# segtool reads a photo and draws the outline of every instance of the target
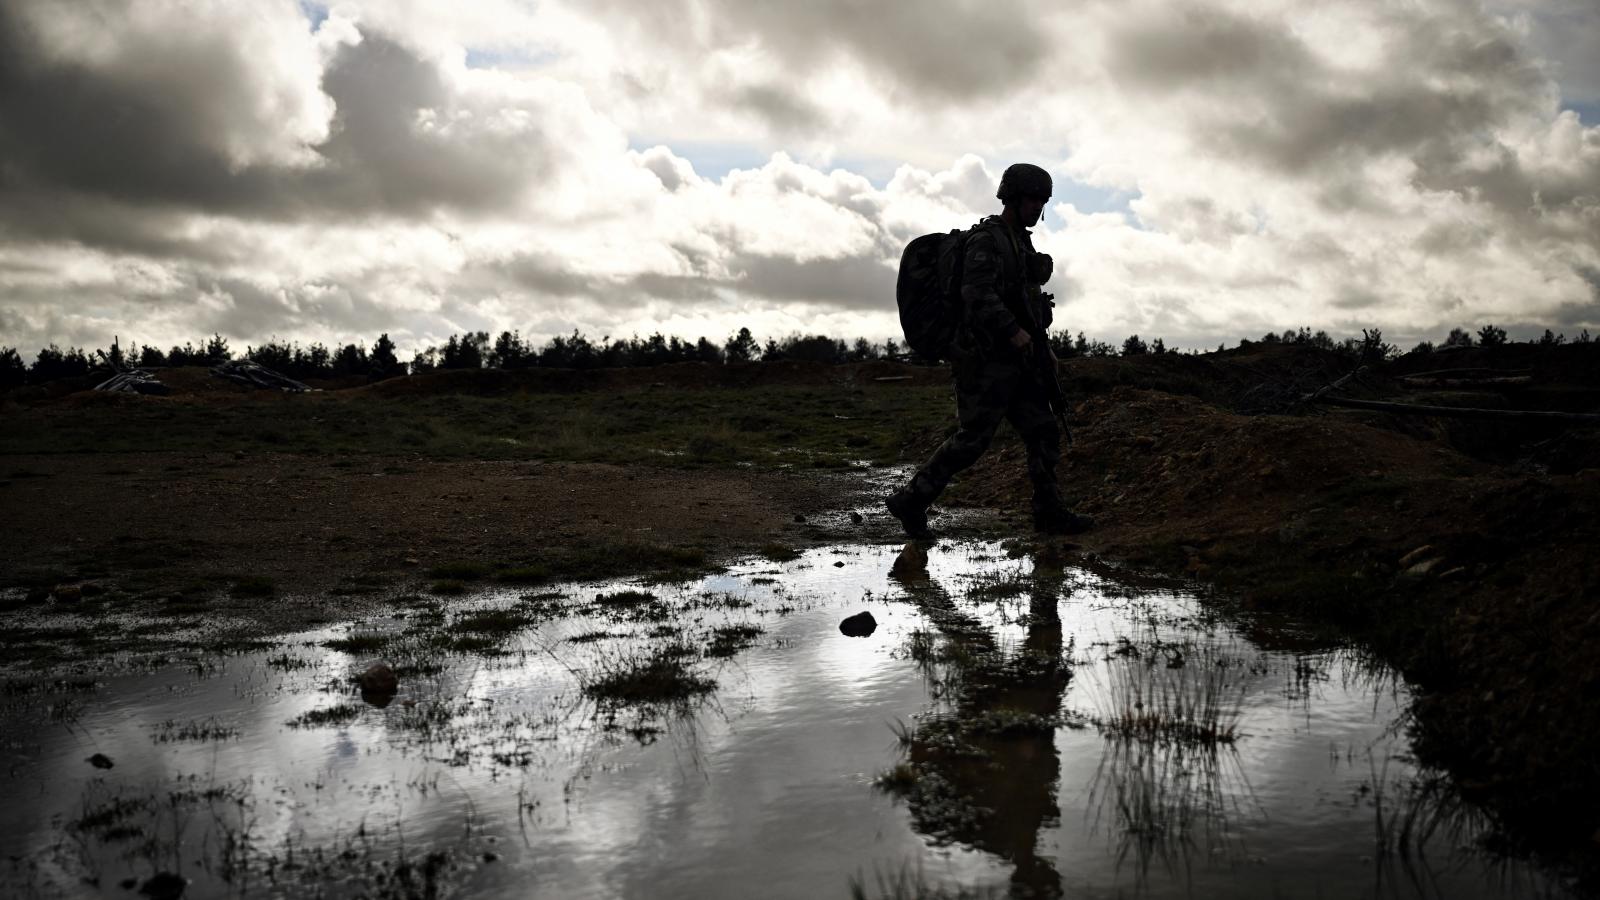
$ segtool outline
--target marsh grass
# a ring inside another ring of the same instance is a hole
[[[363,711],[361,707],[348,703],[341,703],[333,706],[309,711],[289,720],[286,724],[293,728],[307,728],[337,726],[348,724],[359,718]]]
[[[402,635],[386,632],[357,632],[339,638],[335,638],[322,642],[322,647],[354,655],[375,655],[383,652],[402,639]]]
[[[775,542],[764,543],[756,552],[762,557],[775,562],[788,562],[799,558],[801,554],[798,550],[790,546]]]
[[[495,609],[481,610],[463,615],[449,626],[451,632],[507,636],[523,630],[536,623],[537,619],[519,607],[514,607],[509,609]]]
[[[635,652],[606,658],[594,669],[578,673],[581,689],[585,695],[604,704],[615,706],[667,706],[684,704],[715,689],[717,683],[697,672],[687,660],[698,655],[696,649],[686,644],[672,643],[644,652]]]
[[[1450,846],[1461,846],[1488,832],[1482,813],[1467,805],[1447,777],[1435,774],[1391,780],[1388,775],[1389,758],[1385,758],[1380,768],[1369,750],[1368,757],[1371,779],[1362,785],[1357,794],[1365,796],[1373,811],[1374,835],[1374,850],[1377,857],[1406,860],[1426,852],[1427,845],[1439,834],[1444,834]]]
[[[1105,824],[1115,828],[1117,863],[1132,861],[1141,880],[1158,862],[1170,871],[1182,871],[1192,857],[1212,858],[1240,849],[1239,838],[1231,832],[1231,819],[1255,803],[1235,748],[1230,746],[1163,743],[1114,737],[1105,742],[1102,758],[1092,779],[1085,811],[1096,829]]]
[[[1122,647],[1132,649],[1112,656],[1108,680],[1096,694],[1097,712],[1093,721],[1109,736],[1147,742],[1167,742],[1203,746],[1234,743],[1246,691],[1239,659],[1205,644],[1180,655],[1136,652],[1136,645],[1128,643]]]
[[[704,651],[704,655],[709,658],[729,658],[754,645],[758,637],[766,632],[763,627],[749,623],[716,627],[712,629],[710,640]]]
[[[238,737],[241,733],[238,728],[223,724],[213,717],[208,719],[183,722],[169,719],[157,725],[152,737],[156,743],[166,743],[190,741],[201,742],[213,740],[226,740]]]

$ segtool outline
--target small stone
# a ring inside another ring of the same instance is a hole
[[[845,563],[842,561],[834,561],[833,566],[837,568],[841,568],[845,566]]]
[[[499,859],[499,855],[492,851],[487,851],[482,854],[482,860],[486,863],[491,863],[496,861]]]
[[[862,514],[856,511],[851,511],[849,515],[852,524],[861,525],[864,520]]]
[[[57,602],[70,604],[79,602],[83,596],[81,586],[74,584],[57,584],[52,591],[52,595]]]
[[[793,517],[793,521],[798,524],[803,524],[807,521],[805,516],[799,513],[795,513]]]
[[[1406,569],[1427,554],[1433,552],[1434,548],[1431,544],[1426,544],[1416,548],[1403,556],[1398,562],[1398,566],[1402,569]]]
[[[370,703],[381,697],[391,698],[398,691],[398,679],[393,669],[384,663],[379,662],[371,664],[357,679],[364,699]]]
[[[85,760],[98,769],[113,769],[114,763],[109,757],[102,753],[96,753]]]
[[[1442,557],[1434,557],[1415,564],[1404,570],[1402,574],[1408,577],[1418,578],[1426,576],[1444,561]]]
[[[868,610],[863,612],[850,616],[841,621],[839,628],[840,632],[848,637],[866,637],[872,635],[878,627],[875,619]]]
[[[405,564],[414,566],[420,564],[420,561],[415,557],[407,557],[403,560]]]
[[[159,872],[144,882],[139,889],[139,893],[155,900],[175,900],[182,896],[188,884],[188,880],[179,875],[169,872]]]
[[[86,598],[98,596],[104,594],[106,589],[103,585],[95,582],[85,582],[79,585],[81,596]]]

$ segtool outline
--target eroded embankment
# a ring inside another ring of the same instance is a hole
[[[1281,611],[1334,627],[1375,649],[1421,687],[1414,718],[1419,754],[1454,771],[1467,794],[1496,814],[1509,832],[1535,848],[1560,851],[1593,870],[1600,834],[1600,664],[1592,649],[1600,637],[1600,557],[1592,551],[1599,541],[1600,469],[1565,475],[1531,474],[1469,458],[1428,428],[1367,415],[1244,416],[1190,397],[1120,386],[1082,401],[1066,466],[1065,493],[1101,522],[1084,546],[1142,564],[1211,581],[1252,609]],[[1025,510],[1020,446],[1009,445],[992,454],[955,494],[955,502]]]

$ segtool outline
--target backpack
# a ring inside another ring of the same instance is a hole
[[[926,234],[912,240],[903,251],[897,280],[896,295],[900,321],[907,346],[918,356],[933,360],[948,359],[963,318],[963,308],[960,291],[966,242],[971,229]]]

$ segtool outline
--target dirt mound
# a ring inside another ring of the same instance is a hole
[[[1446,767],[1461,779],[1468,798],[1535,848],[1575,854],[1585,865],[1600,866],[1591,837],[1600,823],[1600,664],[1592,650],[1600,643],[1600,554],[1600,468],[1581,464],[1564,475],[1522,454],[1502,465],[1463,451],[1452,428],[1437,421],[1316,407],[1300,415],[1244,415],[1200,398],[1238,398],[1224,360],[1097,367],[1146,379],[1189,373],[1198,384],[1189,396],[1124,386],[1089,395],[1075,410],[1076,427],[1063,472],[1063,494],[1100,523],[1084,540],[1100,552],[1216,583],[1250,610],[1285,612],[1342,629],[1402,668],[1422,690],[1414,725],[1423,761]],[[952,490],[952,503],[1026,511],[1028,495],[1023,448],[1009,435]],[[1569,447],[1592,447],[1596,429],[1565,430]],[[1283,360],[1276,351],[1232,362],[1250,368]],[[1528,430],[1499,425],[1502,440],[1516,446]]]

